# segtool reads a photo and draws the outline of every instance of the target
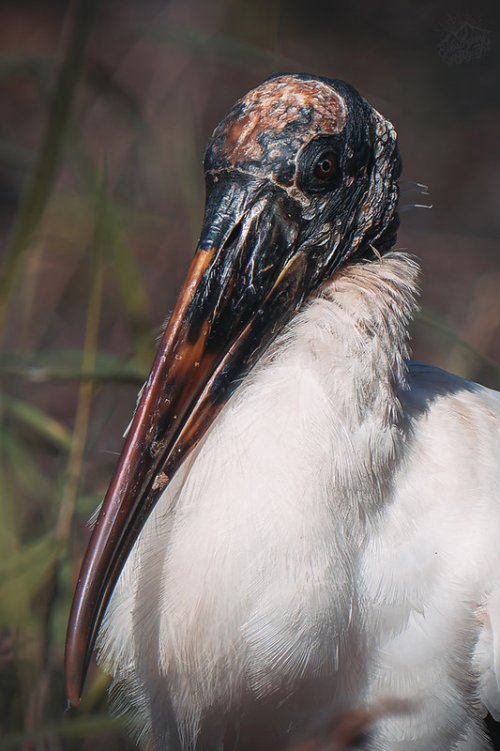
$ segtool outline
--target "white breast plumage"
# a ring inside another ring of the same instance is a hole
[[[346,83],[298,75],[273,77],[238,103],[215,131],[206,154],[207,208],[199,247],[140,399],[115,475],[99,515],[77,587],[68,634],[66,670],[69,697],[77,702],[96,635],[100,661],[113,675],[118,705],[134,711],[138,734],[151,737],[156,749],[210,751],[279,751],[325,727],[350,708],[384,705],[363,748],[373,751],[479,751],[491,747],[481,728],[484,711],[500,714],[500,608],[498,531],[500,527],[500,400],[497,394],[430,367],[407,361],[408,326],[415,309],[417,266],[407,254],[390,251],[397,229],[397,180],[400,169],[394,128]]]

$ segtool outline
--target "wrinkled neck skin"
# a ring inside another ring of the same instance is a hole
[[[218,749],[233,720],[244,738],[244,715],[253,725],[251,748],[280,748],[278,741],[255,741],[255,726],[266,728],[266,712],[285,734],[310,730],[311,715],[319,722],[345,703],[363,701],[370,633],[362,593],[356,590],[361,556],[369,527],[377,522],[377,512],[391,497],[390,479],[404,435],[398,396],[406,386],[407,328],[415,307],[417,267],[407,256],[394,252],[377,261],[345,267],[295,318],[237,390],[198,449],[182,467],[154,510],[127,564],[114,595],[100,637],[100,659],[115,676],[115,683],[127,685],[123,695],[137,712],[139,732],[148,734],[154,726],[158,747]]]

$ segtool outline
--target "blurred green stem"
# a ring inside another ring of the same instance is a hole
[[[134,358],[140,367],[148,371],[155,352],[155,344],[151,329],[151,322],[147,294],[141,279],[141,275],[137,266],[132,249],[129,245],[124,227],[125,222],[109,191],[100,188],[100,177],[95,165],[87,153],[76,132],[73,146],[80,173],[91,195],[101,192],[102,232],[105,238],[104,249],[108,263],[112,266],[114,279],[117,285],[126,314],[134,342]]]
[[[5,262],[0,279],[0,330],[3,326],[11,297],[15,293],[24,257],[38,229],[55,180],[69,125],[74,101],[84,64],[86,49],[100,0],[76,0],[73,15],[72,29],[66,55],[60,68],[50,107],[45,134],[32,175],[25,190],[7,248]]]
[[[94,384],[89,380],[83,380],[80,385],[77,408],[61,502],[54,535],[55,541],[60,544],[61,555],[56,559],[47,585],[45,614],[41,648],[41,667],[40,678],[31,694],[26,725],[29,732],[33,732],[39,727],[45,713],[46,698],[49,692],[51,673],[51,645],[52,623],[56,602],[59,592],[59,578],[61,559],[66,554],[72,526],[80,480],[88,431],[91,406]],[[95,369],[98,345],[99,326],[102,301],[103,279],[102,257],[103,243],[103,234],[105,219],[103,197],[105,188],[101,180],[101,189],[95,193],[95,228],[91,251],[90,266],[91,276],[85,338],[82,360],[82,370],[89,373]]]
[[[69,459],[67,473],[56,530],[56,538],[60,541],[65,541],[69,538],[76,500],[88,428],[93,387],[93,382],[89,380],[83,380],[80,386],[77,410]],[[82,371],[87,372],[93,372],[96,365],[99,326],[102,298],[102,244],[100,234],[100,222],[98,218],[93,245],[93,255],[91,267],[92,276],[90,297],[87,315],[86,331],[82,362]]]

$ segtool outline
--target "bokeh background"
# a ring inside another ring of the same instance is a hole
[[[87,519],[104,494],[139,387],[149,369],[160,325],[176,296],[196,242],[202,214],[204,194],[201,163],[205,140],[236,98],[275,71],[306,71],[348,80],[397,125],[404,162],[400,246],[420,256],[423,270],[422,312],[414,326],[414,355],[500,389],[499,116],[499,11],[496,3],[479,0],[461,6],[455,2],[270,0],[17,0],[0,5],[0,749],[131,749],[121,720],[111,720],[106,707],[106,677],[93,669],[80,711],[66,712],[62,680],[64,632],[71,594],[88,534]]]

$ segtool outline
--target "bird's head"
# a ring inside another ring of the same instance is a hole
[[[304,297],[332,274],[338,266],[353,256],[369,255],[371,244],[381,253],[393,243],[397,226],[397,179],[401,171],[395,129],[350,86],[342,82],[301,75],[280,75],[270,79],[238,101],[212,134],[205,156],[207,203],[200,247],[226,247],[225,258],[235,246],[243,263],[248,258],[265,269],[271,262],[275,270],[296,256],[308,268],[301,286]]]
[[[189,451],[197,445],[236,386],[291,316],[347,261],[385,252],[394,243],[398,222],[397,208],[400,165],[394,128],[350,86],[342,82],[305,75],[278,75],[268,80],[239,100],[213,133],[205,155],[206,209],[198,248],[159,347],[153,367],[141,395],[127,438],[90,542],[77,585],[69,626],[66,651],[67,694],[74,704],[78,701],[96,635],[120,572],[152,508]]]

